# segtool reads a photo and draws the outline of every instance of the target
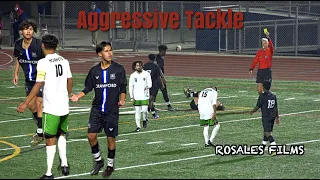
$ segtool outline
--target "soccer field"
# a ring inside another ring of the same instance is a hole
[[[174,107],[179,110],[172,112],[167,112],[160,90],[157,99],[157,108],[164,111],[158,111],[160,119],[152,119],[149,113],[148,128],[144,128],[139,132],[133,132],[136,128],[133,107],[130,103],[128,95],[126,105],[120,109],[119,132],[117,139],[115,166],[115,171],[110,178],[115,179],[131,178],[135,179],[192,178],[255,178],[318,178],[320,163],[318,159],[320,144],[319,130],[320,120],[320,97],[319,82],[287,81],[280,81],[274,80],[271,89],[277,94],[281,119],[281,124],[274,127],[274,136],[277,144],[304,144],[305,152],[302,156],[295,155],[291,156],[285,155],[271,156],[267,154],[261,156],[247,155],[225,156],[215,155],[215,149],[210,147],[204,147],[203,128],[199,126],[199,116],[197,111],[191,111],[189,106],[190,98],[186,99],[183,94],[182,89],[187,86],[196,90],[200,90],[208,85],[214,84],[218,86],[219,91],[218,98],[226,107],[225,111],[218,111],[217,118],[222,125],[215,141],[218,145],[235,144],[260,145],[262,137],[261,115],[259,111],[251,116],[248,112],[256,106],[257,96],[255,80],[231,79],[197,78],[167,77],[169,95]],[[36,128],[29,110],[22,114],[16,113],[16,108],[23,100],[25,96],[22,71],[20,71],[20,87],[13,87],[12,78],[12,70],[1,70],[0,119],[0,178],[40,178],[46,171],[46,153],[44,144],[34,147],[29,147],[30,139]],[[57,169],[59,162],[58,149],[55,158],[53,172],[55,178],[102,178],[101,173],[95,176],[89,176],[93,163],[91,150],[87,141],[87,124],[89,116],[89,110],[94,93],[92,92],[77,103],[70,102],[69,135],[67,143],[67,155],[70,166],[70,176],[64,177]],[[74,74],[74,92],[82,91],[85,74]],[[105,136],[102,132],[99,136],[100,149],[105,160],[107,155]]]

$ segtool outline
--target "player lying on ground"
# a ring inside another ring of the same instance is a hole
[[[186,97],[186,98],[193,97],[193,99],[190,103],[190,105],[191,109],[196,110],[198,110],[198,103],[199,95],[201,91],[198,91],[196,92],[189,88],[184,88],[183,90]],[[225,108],[221,102],[217,101],[217,110],[221,110],[221,111],[225,110]]]

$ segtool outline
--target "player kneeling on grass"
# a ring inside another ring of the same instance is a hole
[[[211,86],[207,88],[201,91],[200,91],[199,95],[198,104],[198,109],[200,116],[200,126],[204,126],[203,133],[205,141],[205,147],[214,146],[213,141],[218,132],[220,128],[220,125],[216,119],[217,89],[216,87],[212,86]],[[210,139],[209,138],[209,126],[214,126]]]
[[[56,54],[55,51],[59,42],[57,38],[53,35],[48,34],[42,37],[42,49],[45,57],[38,62],[36,82],[31,91],[23,103],[21,103],[17,109],[18,112],[24,112],[31,100],[36,96],[39,91],[41,86],[44,86],[43,95],[43,113],[44,121],[42,122],[43,126],[44,134],[46,140],[47,170],[46,174],[41,177],[41,179],[53,179],[52,168],[56,151],[56,137],[58,137],[58,145],[62,174],[67,175],[69,174],[69,170],[66,153],[66,140],[65,135],[68,128],[69,100],[68,95],[71,95],[73,83],[72,76],[70,69],[69,62],[61,56]]]
[[[193,99],[190,103],[190,105],[191,109],[196,110],[198,110],[198,103],[199,95],[201,91],[198,91],[196,92],[189,88],[184,88],[183,90],[186,97],[186,98],[193,97]],[[221,102],[217,101],[217,108],[215,108],[219,111],[221,111],[225,110],[225,108]]]
[[[141,114],[141,110],[143,114],[143,127],[146,128],[147,126],[147,118],[149,99],[150,95],[148,90],[152,87],[152,83],[150,73],[142,69],[144,64],[140,61],[134,61],[132,65],[132,69],[136,72],[133,72],[130,76],[129,83],[129,87],[130,97],[132,102],[135,107],[135,118],[137,127],[135,132],[139,132],[141,128],[140,124]]]
[[[275,141],[271,133],[272,133],[273,128],[275,119],[278,126],[280,123],[280,119],[278,109],[278,105],[276,95],[269,91],[271,86],[271,82],[267,81],[263,82],[263,87],[264,93],[259,95],[259,97],[256,106],[250,113],[251,115],[255,112],[260,108],[261,108],[262,116],[262,123],[264,131],[264,134],[262,144],[265,148],[268,141],[270,142],[270,146],[275,145],[276,145]]]

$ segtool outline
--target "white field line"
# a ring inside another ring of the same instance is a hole
[[[177,127],[170,128],[158,129],[159,130],[142,131],[138,133],[136,132],[121,134],[118,135],[118,137],[126,136],[130,136],[135,135],[144,134],[158,132],[166,131],[170,130],[181,129],[186,128],[200,126],[197,124],[193,124],[195,125],[189,125]],[[262,117],[255,117],[253,118],[248,118],[244,119],[232,120],[220,122],[218,122],[222,124],[225,123],[231,123],[245,121],[259,119]],[[308,110],[310,111],[305,111],[293,113],[283,114],[279,116],[287,116],[299,114],[303,114],[313,112],[319,112],[320,110]],[[14,136],[10,136],[10,138],[15,138],[29,136],[27,135],[18,135]],[[87,139],[78,139],[74,141],[84,141]],[[98,139],[102,138],[106,138],[104,137],[98,137]],[[72,139],[68,141],[72,142],[74,140]],[[6,139],[8,139],[7,137]]]
[[[144,167],[152,166],[162,164],[167,164],[177,162],[192,160],[197,159],[206,158],[216,156],[216,154],[210,154],[208,155],[196,156],[185,158],[178,159],[165,161],[152,163],[137,165],[130,166],[118,168],[115,169],[115,171],[129,169],[135,168]],[[65,176],[56,177],[55,179],[63,179],[67,178],[83,176],[88,175],[91,173],[89,172],[86,173],[76,174]],[[313,140],[297,142],[289,143],[285,145],[288,145],[303,144],[307,143],[318,142],[320,141],[320,139],[316,139],[318,140]],[[102,170],[99,172],[103,172]],[[259,156],[258,156],[256,157],[261,157]]]
[[[78,113],[70,113],[70,115],[86,114],[86,113],[90,112],[90,108],[86,107],[70,107],[70,112],[80,112]],[[23,121],[33,119],[31,118],[22,118],[24,119],[9,120],[1,121],[0,119],[0,123],[13,122],[19,121]],[[186,102],[190,102],[192,100],[187,100],[189,101],[180,101],[174,102],[171,104],[181,104]],[[124,112],[120,112],[120,114],[133,114],[136,112],[134,111],[128,111]],[[125,109],[134,109],[134,107],[126,107],[124,108],[120,108],[120,110]],[[227,98],[238,97],[236,96],[227,96],[223,97],[219,97],[222,98]],[[166,105],[166,103],[158,103],[160,104],[155,104],[158,105]],[[8,107],[7,108],[15,109],[18,107]],[[161,110],[164,111],[168,111],[166,110]],[[24,98],[26,97],[22,97],[20,98]]]

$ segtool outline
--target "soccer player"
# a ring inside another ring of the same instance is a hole
[[[272,60],[274,52],[274,47],[269,35],[269,32],[267,32],[265,33],[267,38],[262,38],[262,49],[260,49],[258,50],[254,59],[249,70],[250,77],[252,74],[253,70],[258,62],[259,64],[259,65],[256,78],[257,88],[258,93],[261,94],[263,93],[263,87],[262,83],[265,81],[269,81],[272,82],[272,69],[271,71],[272,64]]]
[[[68,96],[71,95],[73,85],[72,74],[70,70],[69,62],[61,56],[56,54],[55,51],[59,42],[57,38],[53,35],[47,34],[42,37],[42,47],[45,57],[38,62],[36,82],[30,93],[26,98],[24,102],[20,104],[17,110],[19,112],[24,112],[28,105],[38,92],[42,86],[44,86],[43,93],[43,112],[44,120],[43,125],[46,142],[47,166],[47,172],[40,179],[53,179],[52,168],[56,151],[56,137],[58,140],[58,147],[61,164],[60,164],[63,175],[69,175],[69,169],[67,161],[66,148],[66,140],[65,135],[68,128],[69,100]]]
[[[134,72],[130,75],[129,82],[129,87],[130,97],[132,102],[135,107],[135,118],[137,127],[135,132],[139,132],[141,128],[140,123],[141,116],[141,112],[142,110],[143,118],[143,127],[146,128],[147,126],[147,118],[149,99],[150,95],[149,90],[152,86],[151,75],[146,71],[142,69],[143,65],[144,64],[140,61],[134,61],[132,65],[132,69],[136,72]]]
[[[149,54],[148,59],[149,57],[149,62],[145,63],[143,69],[151,74],[152,86],[150,89],[149,107],[148,108],[151,112],[154,119],[160,118],[158,117],[160,116],[156,114],[154,103],[156,97],[160,88],[164,88],[164,82],[165,80],[161,70],[158,65],[154,63],[155,59],[156,59],[156,55],[152,54]]]
[[[196,110],[198,110],[198,103],[199,95],[201,91],[198,91],[196,92],[189,88],[184,88],[183,91],[186,97],[186,98],[193,97],[192,102],[191,100],[190,105],[191,109]],[[215,108],[219,111],[221,111],[225,110],[225,108],[223,104],[221,102],[217,101],[217,108]]]
[[[13,82],[16,87],[18,84],[18,79],[19,67],[21,66],[23,70],[25,77],[25,88],[26,96],[28,96],[36,82],[37,68],[37,64],[40,59],[45,58],[41,48],[41,40],[33,37],[34,33],[37,32],[37,26],[35,22],[31,20],[26,20],[21,23],[19,28],[22,32],[23,38],[16,41],[14,49],[14,55],[16,60],[14,72]],[[42,123],[42,87],[35,98],[34,97],[28,105],[28,109],[33,113],[33,117],[38,128],[35,134],[33,135],[31,143],[32,146],[38,145],[40,143],[44,140],[43,134]]]
[[[81,93],[71,96],[71,101],[76,102],[94,89],[95,93],[90,114],[88,125],[88,138],[94,160],[95,161],[93,170],[91,171],[91,175],[96,175],[104,165],[104,161],[101,155],[97,138],[97,133],[101,133],[102,127],[107,137],[108,151],[107,167],[101,176],[105,177],[109,177],[114,170],[114,163],[116,147],[116,137],[118,134],[119,106],[123,106],[125,104],[127,83],[125,70],[122,65],[112,60],[113,56],[112,46],[110,42],[101,41],[103,42],[98,43],[96,47],[96,53],[101,58],[101,62],[91,68],[85,80],[85,87]]]
[[[265,148],[268,141],[269,141],[271,146],[276,145],[273,135],[272,137],[272,132],[274,124],[274,121],[276,121],[276,124],[280,125],[280,119],[278,109],[277,96],[270,91],[271,83],[270,81],[264,81],[263,84],[264,93],[259,95],[259,97],[256,106],[250,113],[250,115],[251,115],[259,109],[261,108],[262,116],[262,125],[264,130],[264,134],[262,144]]]
[[[163,74],[164,74],[164,57],[166,54],[167,49],[168,49],[166,45],[160,45],[158,48],[159,52],[156,57],[156,60],[154,61],[160,68]],[[168,95],[166,82],[164,82],[165,84],[164,83],[164,88],[161,88],[161,89],[163,96],[164,99],[167,105],[169,111],[173,111],[175,110],[171,105],[171,103]]]
[[[200,116],[200,125],[204,127],[203,132],[205,143],[205,147],[215,146],[214,145],[213,141],[217,134],[220,128],[220,125],[216,119],[217,96],[217,89],[215,86],[211,86],[207,88],[206,88],[199,93],[198,105],[198,109]],[[214,126],[211,135],[209,140],[209,128],[210,126]]]

